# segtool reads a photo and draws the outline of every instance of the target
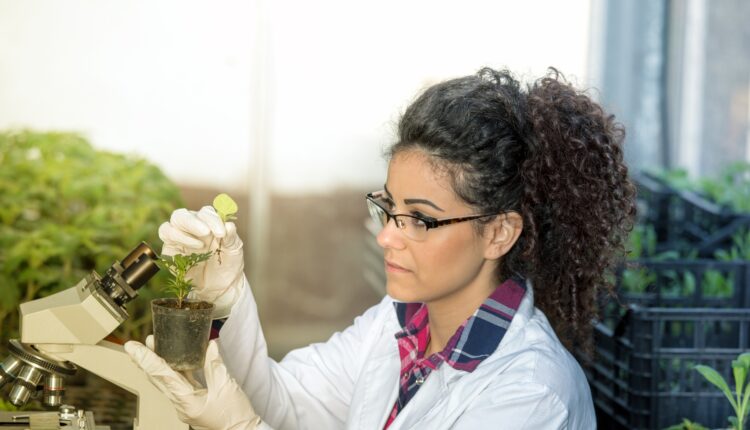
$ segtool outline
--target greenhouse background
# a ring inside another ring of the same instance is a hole
[[[723,394],[692,368],[699,363],[716,368],[733,387],[732,360],[750,349],[750,25],[750,1],[736,0],[461,1],[370,2],[267,0],[208,3],[193,1],[132,2],[0,0],[0,340],[2,344],[17,331],[17,304],[69,286],[87,270],[105,267],[142,239],[160,249],[156,228],[177,207],[199,208],[223,191],[239,202],[238,228],[245,245],[245,271],[253,287],[271,355],[277,359],[293,348],[324,340],[382,298],[383,288],[382,260],[366,219],[365,193],[382,187],[386,166],[383,150],[391,143],[398,115],[421,89],[441,80],[472,73],[483,66],[506,67],[528,82],[554,66],[578,87],[585,88],[626,126],[626,158],[639,191],[639,222],[631,237],[631,265],[617,271],[621,298],[627,309],[608,302],[597,325],[596,357],[576,352],[588,375],[601,428],[662,429],[688,419],[711,428],[726,427],[733,410]],[[114,422],[127,423],[132,401],[122,390],[82,376],[77,396],[84,403],[98,396],[91,408]],[[142,340],[150,330],[146,300],[159,295],[158,281],[131,307],[135,317],[117,335]],[[112,394],[91,396],[103,389]]]

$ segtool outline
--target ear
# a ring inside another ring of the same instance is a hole
[[[489,260],[497,260],[507,253],[517,241],[523,229],[523,220],[520,214],[516,212],[509,212],[500,215],[486,226],[485,234],[486,242],[484,257]]]

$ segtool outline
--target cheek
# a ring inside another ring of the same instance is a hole
[[[440,290],[449,289],[466,284],[475,276],[481,260],[477,258],[474,241],[464,240],[457,240],[444,241],[417,257],[417,277],[424,286],[430,289]]]

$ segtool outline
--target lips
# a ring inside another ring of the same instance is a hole
[[[399,273],[397,272],[409,272],[409,270],[395,263],[388,260],[385,260],[385,265],[386,271]]]

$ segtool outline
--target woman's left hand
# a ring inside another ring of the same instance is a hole
[[[261,421],[244,392],[229,374],[220,356],[217,343],[214,339],[209,344],[206,355],[204,369],[207,388],[197,388],[182,375],[174,370],[148,347],[138,342],[130,341],[124,344],[125,350],[135,362],[147,374],[154,385],[167,396],[174,405],[180,419],[197,430],[221,429],[244,430],[253,430],[259,428]],[[152,336],[145,343],[153,345]]]

